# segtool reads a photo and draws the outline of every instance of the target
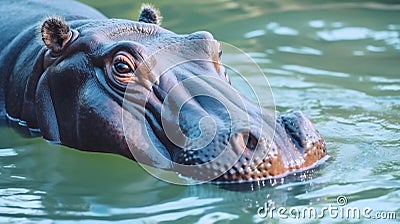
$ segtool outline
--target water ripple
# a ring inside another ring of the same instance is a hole
[[[277,48],[279,49],[278,50],[282,52],[294,53],[298,54],[311,55],[322,55],[322,51],[320,51],[320,50],[308,47],[303,47],[297,48],[289,46],[281,46]]]
[[[174,212],[157,215],[155,215],[147,217],[129,220],[135,223],[135,222],[148,223],[156,223],[170,221],[176,221],[182,218],[203,214],[208,210],[215,208],[211,206],[208,207],[200,208],[196,209],[192,209],[184,211],[178,212]]]
[[[388,78],[376,76],[372,76],[368,78],[370,79],[369,80],[373,82],[380,83],[400,83],[400,79],[396,78],[397,79]]]
[[[284,68],[282,69],[298,72],[304,74],[315,75],[328,76],[339,77],[343,78],[344,77],[350,77],[350,74],[339,72],[330,71],[324,70],[308,67],[297,65],[285,65],[281,67]]]
[[[238,219],[240,217],[237,215],[235,215],[223,212],[213,212],[215,213],[208,214],[200,218],[200,220],[196,223],[201,224],[206,223],[211,224],[216,223],[220,221],[225,221]]]
[[[358,40],[368,39],[372,39],[376,41],[383,40],[388,45],[393,45],[396,49],[400,49],[400,45],[399,32],[392,30],[380,30],[380,31],[369,29],[365,27],[345,27],[340,29],[328,30],[318,31],[317,36],[323,40],[331,42],[341,41]],[[373,49],[376,50],[376,48]]]
[[[283,26],[276,22],[271,22],[266,25],[266,27],[267,29],[272,31],[274,33],[279,35],[283,35],[294,36],[299,34],[299,31],[295,29],[289,27]]]
[[[384,91],[400,91],[400,85],[378,85],[374,87],[374,89]]]
[[[257,30],[251,31],[244,34],[244,37],[248,39],[257,37],[262,36],[263,36],[267,33],[265,32],[267,31],[259,29]]]
[[[11,148],[4,148],[0,149],[0,157],[9,157],[16,156],[18,155],[15,149]]]

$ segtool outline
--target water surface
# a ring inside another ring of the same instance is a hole
[[[331,157],[323,168],[315,171],[311,179],[298,182],[290,182],[266,188],[255,184],[246,191],[232,191],[213,185],[179,186],[163,182],[146,173],[139,165],[120,156],[82,152],[65,147],[49,144],[40,137],[26,138],[24,131],[3,124],[0,129],[0,223],[100,223],[112,221],[116,223],[270,223],[270,218],[259,218],[256,210],[267,202],[287,208],[313,206],[319,208],[330,205],[337,206],[336,198],[342,194],[348,198],[347,206],[373,209],[372,216],[378,211],[393,211],[397,213],[397,220],[385,220],[385,223],[398,222],[400,217],[400,10],[400,3],[396,1],[281,1],[277,0],[263,1],[207,0],[184,2],[169,0],[153,2],[160,8],[164,16],[163,26],[179,33],[188,33],[200,30],[209,30],[219,40],[232,44],[249,53],[259,65],[270,82],[278,111],[285,111],[293,108],[301,110],[309,117],[326,140]],[[101,2],[86,0],[110,17],[137,19],[138,4],[130,0]],[[384,221],[375,219],[349,220],[340,217],[333,219],[328,216],[322,219],[280,219],[275,216],[273,222],[291,223],[297,221],[306,223]],[[257,71],[247,70],[245,65],[240,73],[251,79],[258,80]],[[235,60],[230,55],[223,55],[223,61]],[[257,90],[262,92],[268,86],[256,86]]]

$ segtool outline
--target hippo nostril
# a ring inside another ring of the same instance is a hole
[[[243,140],[247,149],[254,151],[256,149],[258,142],[257,138],[253,135],[250,133],[246,133],[241,136],[243,136]]]

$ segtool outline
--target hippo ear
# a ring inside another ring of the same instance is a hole
[[[41,27],[41,33],[42,39],[46,46],[55,53],[60,53],[62,50],[71,39],[72,35],[71,29],[69,27],[63,19],[59,17],[53,17],[46,19],[43,23]]]
[[[144,3],[141,7],[139,19],[138,21],[141,22],[150,23],[154,24],[161,25],[162,17],[160,14],[159,10],[152,6],[152,5]]]

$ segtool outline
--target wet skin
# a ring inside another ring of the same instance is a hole
[[[220,45],[209,32],[203,32],[181,35],[162,28],[158,23],[158,16],[151,7],[144,10],[138,21],[108,19],[94,9],[76,2],[64,1],[42,3],[23,1],[28,7],[20,8],[21,1],[3,0],[0,4],[1,21],[0,53],[1,89],[0,100],[1,116],[18,121],[32,129],[39,130],[45,139],[81,150],[114,153],[157,167],[178,172],[185,176],[206,180],[229,182],[250,181],[284,176],[291,172],[306,170],[312,167],[327,155],[324,140],[306,117],[299,110],[280,114],[261,108],[233,90],[220,60],[221,54]],[[212,132],[212,138],[204,145],[199,136]],[[213,97],[201,96],[193,97],[195,89],[203,93],[212,93]],[[187,169],[182,165],[205,165],[200,169]],[[55,18],[42,19],[48,14],[56,14],[65,19]],[[187,80],[195,80],[180,88],[175,88]],[[213,122],[201,122],[204,117],[212,118]],[[167,118],[162,116],[163,110],[168,114]]]

